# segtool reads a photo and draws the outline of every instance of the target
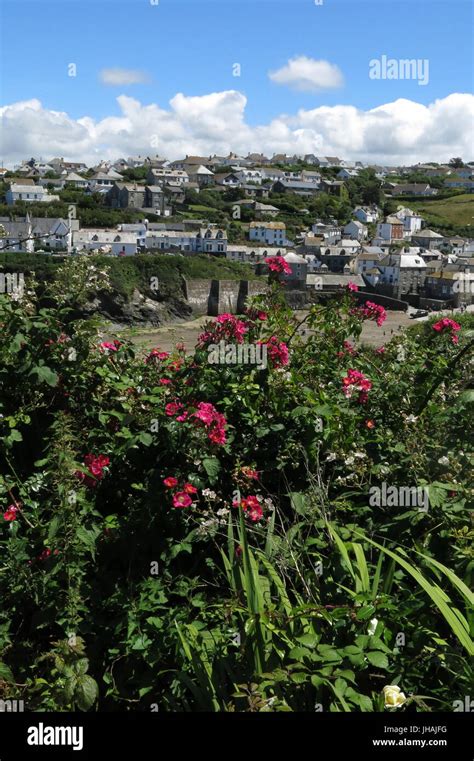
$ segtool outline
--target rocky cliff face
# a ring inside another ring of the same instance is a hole
[[[84,316],[89,316],[97,313],[114,322],[126,325],[149,325],[158,327],[162,325],[176,320],[193,318],[193,308],[183,299],[172,297],[162,298],[158,297],[153,299],[141,293],[137,288],[133,292],[129,299],[122,295],[115,292],[101,294],[87,304],[83,310]]]

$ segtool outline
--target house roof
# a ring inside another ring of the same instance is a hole
[[[402,189],[406,191],[414,191],[431,188],[428,183],[408,183],[406,184],[395,184],[395,190],[399,190]]]
[[[348,227],[350,225],[355,225],[360,229],[367,229],[365,225],[358,220],[352,220],[344,227]]]
[[[287,263],[302,264],[306,264],[306,262],[305,258],[295,253],[290,251],[282,257]]]
[[[298,189],[307,190],[311,192],[318,189],[316,183],[307,181],[299,180],[283,179],[279,179],[277,182],[285,187],[290,188]]]
[[[379,266],[388,267],[393,267],[401,269],[413,269],[417,268],[422,269],[426,268],[426,262],[419,256],[401,253],[403,254],[392,254],[383,259],[379,264]]]
[[[195,174],[204,175],[214,176],[214,173],[206,168],[205,166],[201,165],[199,165],[196,170],[191,170],[191,174]]]
[[[79,174],[72,172],[71,172],[64,178],[64,182],[79,182],[77,181],[83,182],[87,182],[87,181],[83,176],[82,178]]]
[[[412,238],[418,238],[423,239],[421,238],[441,239],[444,237],[443,236],[429,229],[425,229],[412,234]]]
[[[250,224],[250,228],[256,228],[275,229],[286,230],[286,225],[281,222],[265,222],[251,221]]]
[[[20,184],[12,183],[10,189],[12,192],[16,192],[20,193],[24,192],[26,193],[34,191],[46,194],[48,193],[47,189],[42,186],[31,184],[26,184],[22,183]]]
[[[346,274],[342,273],[331,273],[325,271],[321,272],[322,268],[326,265],[322,265],[318,273],[309,273],[306,278],[307,285],[315,284],[322,280],[323,285],[330,285],[343,287],[347,286],[349,282],[351,282],[361,287],[366,286],[362,276],[350,273]]]

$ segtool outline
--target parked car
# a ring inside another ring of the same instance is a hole
[[[414,319],[428,316],[429,312],[426,310],[418,310],[416,311],[410,315],[412,319]]]

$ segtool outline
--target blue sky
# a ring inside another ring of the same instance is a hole
[[[160,0],[156,7],[146,0],[3,0],[2,103],[38,98],[46,108],[67,111],[74,119],[86,114],[98,118],[120,113],[115,98],[123,92],[145,103],[153,102],[165,107],[178,91],[190,96],[237,88],[249,98],[245,116],[250,124],[264,123],[281,113],[341,103],[367,109],[404,96],[425,104],[454,92],[472,91],[471,3],[460,0],[412,0],[408,2],[341,0],[326,0],[318,7],[310,0]],[[296,54],[326,60],[340,67],[346,83],[340,88],[317,93],[293,91],[268,80],[268,71],[278,69]],[[375,81],[368,79],[368,60],[382,56],[430,59],[430,83],[423,87],[412,81]],[[111,67],[143,70],[150,75],[150,83],[116,87],[104,86],[98,79],[99,70]],[[77,65],[77,77],[67,77],[67,65],[72,62]],[[232,64],[241,63],[241,77],[232,77]]]
[[[254,151],[322,154],[394,164],[404,161],[445,160],[454,155],[474,156],[472,143],[474,116],[471,0],[322,0],[322,5],[310,0],[31,0],[29,0],[0,0],[2,22],[0,114],[4,123],[1,160],[10,164],[29,156],[61,155],[86,160],[158,153],[174,159],[191,152],[203,155]],[[374,80],[369,77],[369,61],[383,57],[429,61],[429,83],[400,78]],[[132,73],[135,84],[123,84],[123,76]],[[241,76],[233,76],[233,64],[240,64]],[[67,76],[70,63],[76,66],[76,76]],[[110,78],[118,75],[121,83],[110,85]],[[105,69],[109,84],[103,82]]]

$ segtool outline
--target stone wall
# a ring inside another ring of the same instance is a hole
[[[210,311],[211,285],[212,281],[207,279],[193,279],[187,280],[183,278],[184,282],[184,292],[186,300],[191,307],[195,315],[206,315],[211,313]]]
[[[216,316],[223,313],[241,314],[245,309],[247,297],[262,293],[267,289],[267,284],[256,281],[238,280],[219,280],[193,279],[184,281],[184,291],[186,299],[194,314]]]

